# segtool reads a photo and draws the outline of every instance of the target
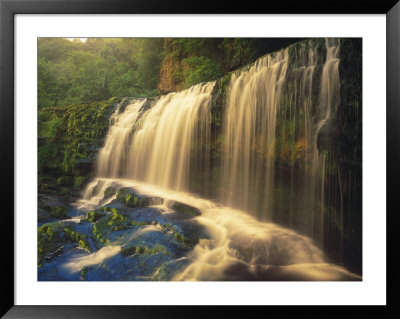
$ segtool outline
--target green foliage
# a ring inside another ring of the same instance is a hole
[[[265,54],[282,48],[298,40],[289,38],[283,39],[241,38],[174,38],[165,40],[164,48],[165,52],[165,59],[172,59],[173,63],[173,69],[170,75],[174,83],[183,87],[187,87],[202,82],[214,80],[228,72],[241,67],[254,61],[259,57]]]
[[[208,58],[200,56],[201,57],[195,56],[191,56],[183,61],[191,67],[184,73],[185,79],[185,87],[187,88],[201,82],[205,82],[214,80],[221,76],[221,70],[219,65],[214,61]]]
[[[113,96],[147,96],[155,94],[159,75],[159,66],[164,54],[163,45],[163,39],[109,38],[105,39],[89,38],[84,44],[79,40],[70,41],[62,38],[38,38],[38,104],[39,108],[80,103],[87,103],[107,99]]]

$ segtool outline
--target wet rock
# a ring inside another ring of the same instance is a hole
[[[185,215],[192,216],[197,216],[201,215],[201,214],[200,210],[194,207],[178,202],[173,202],[173,204],[171,206],[172,209],[177,212]]]
[[[113,186],[111,186],[107,188],[104,193],[104,199],[110,198],[111,197],[115,195],[117,191],[117,189]]]
[[[43,221],[51,219],[64,219],[68,217],[67,213],[71,208],[69,204],[67,203],[66,199],[62,197],[49,194],[38,194],[38,220]]]
[[[128,207],[145,207],[153,205],[159,205],[163,203],[163,199],[162,199],[158,197],[151,197],[139,194],[134,190],[130,188],[126,187],[119,189],[117,195],[117,200],[119,201]]]
[[[339,149],[342,137],[339,122],[334,119],[330,119],[321,127],[317,139],[317,146],[319,151],[321,152],[325,151],[329,151],[333,149]]]

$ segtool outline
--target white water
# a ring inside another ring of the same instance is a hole
[[[142,107],[146,100],[142,99],[143,100],[134,100],[126,106],[126,109],[120,115],[120,108],[124,101],[120,104],[110,118],[109,130],[105,142],[104,146],[99,153],[97,172],[98,176],[118,177],[124,170],[124,160],[127,156],[127,145],[129,145],[129,139],[140,113]]]
[[[260,222],[245,212],[227,207],[219,206],[211,201],[199,198],[192,194],[183,192],[179,192],[129,179],[105,179],[104,183],[112,182],[121,187],[130,187],[145,195],[163,198],[167,201],[177,201],[198,208],[201,212],[201,216],[195,217],[196,221],[205,226],[212,239],[201,239],[187,258],[192,262],[182,273],[178,274],[172,279],[176,281],[220,280],[228,268],[237,264],[247,265],[248,271],[256,273],[256,266],[265,267],[265,272],[270,267],[278,267],[284,276],[293,275],[301,276],[305,280],[340,280],[344,278],[357,280],[361,277],[348,272],[344,268],[326,263],[322,251],[313,244],[312,240],[291,230],[272,223]],[[108,251],[103,248],[95,257],[83,256],[79,260],[70,262],[68,267],[75,272],[79,267],[98,263],[118,252],[117,248]],[[155,226],[149,226],[141,231],[150,231]],[[139,236],[136,231],[130,236]]]
[[[92,210],[102,205],[105,205],[111,202],[117,195],[110,196],[112,197],[105,198],[105,191],[110,187],[116,186],[118,185],[116,181],[112,179],[95,178],[93,181],[88,184],[81,199],[80,199],[74,203],[78,210],[81,210],[85,211]]]
[[[120,250],[120,246],[106,246],[95,252],[86,256],[79,257],[75,258],[68,262],[61,267],[66,271],[70,273],[75,273],[81,271],[85,267],[97,265],[102,263],[106,259],[111,257],[117,254]]]

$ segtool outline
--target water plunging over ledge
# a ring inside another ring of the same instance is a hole
[[[130,187],[141,193],[160,197],[166,200],[175,200],[198,208],[202,213],[195,220],[205,226],[212,238],[201,239],[190,254],[191,263],[173,278],[177,280],[220,280],[228,271],[233,279],[239,271],[245,275],[237,277],[264,280],[278,280],[281,273],[283,278],[308,278],[315,280],[361,279],[339,266],[333,265],[332,260],[342,263],[344,225],[342,176],[341,167],[323,146],[324,133],[333,127],[340,100],[339,56],[340,48],[339,39],[326,39],[323,50],[314,46],[312,41],[300,43],[296,49],[285,49],[258,59],[253,65],[233,73],[226,90],[226,100],[218,133],[213,131],[212,104],[216,82],[202,83],[181,92],[168,94],[155,101],[143,99],[127,99],[121,102],[110,119],[109,131],[98,159],[97,178],[88,185],[82,199],[77,204],[80,209],[92,209],[111,201],[115,196],[105,200],[104,193],[109,186]],[[335,241],[335,254],[324,254],[324,243]],[[339,198],[341,202],[335,208],[331,202]],[[210,193],[210,189],[215,190],[211,197],[200,198]],[[195,192],[191,185],[199,183]]]

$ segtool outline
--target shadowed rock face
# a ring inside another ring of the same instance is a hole
[[[317,141],[317,145],[319,152],[328,152],[333,150],[337,152],[340,151],[340,147],[342,146],[343,142],[343,135],[340,128],[340,124],[338,120],[334,119],[331,119],[325,123],[321,128],[318,134]]]

